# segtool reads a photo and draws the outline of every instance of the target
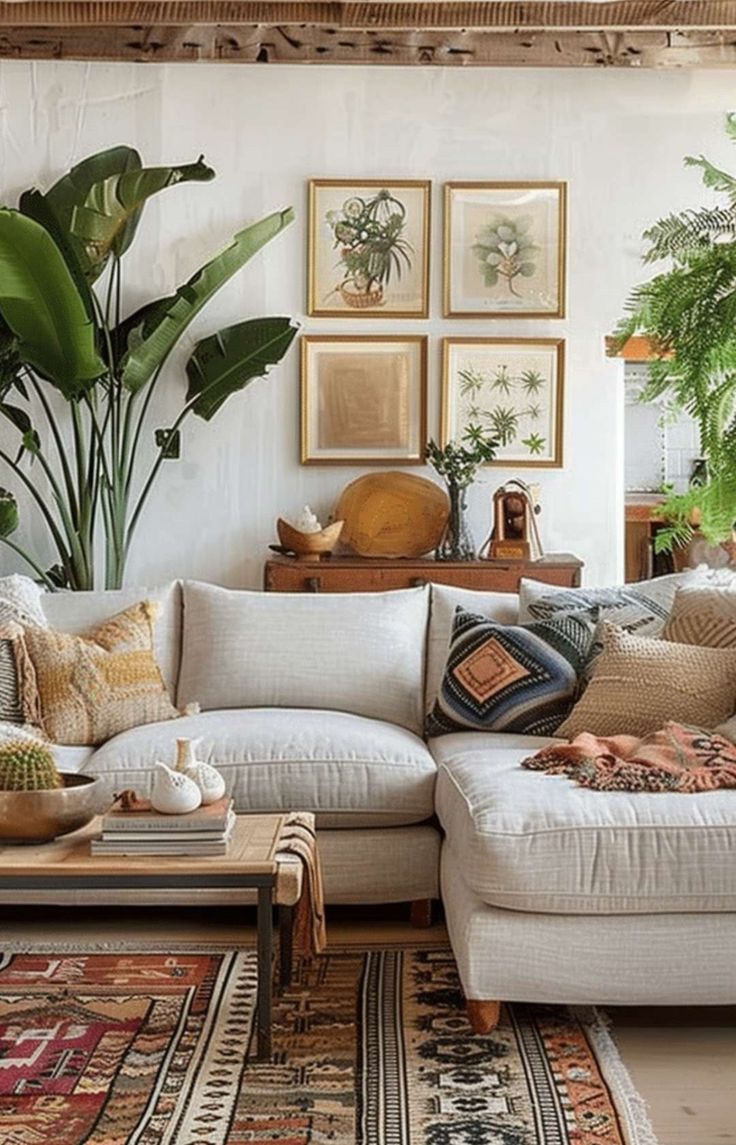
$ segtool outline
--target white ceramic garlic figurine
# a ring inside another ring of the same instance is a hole
[[[173,770],[159,760],[155,764],[156,769],[151,796],[151,804],[156,811],[165,814],[186,814],[197,809],[202,803],[201,793],[196,783],[184,773]]]
[[[306,534],[312,534],[322,532],[322,526],[318,518],[312,511],[309,505],[305,505],[297,518],[294,522],[294,528],[300,532]]]
[[[204,761],[197,760],[195,750],[199,740],[181,738],[176,740],[177,746],[177,757],[176,766],[177,772],[184,774],[196,784],[200,792],[202,805],[206,805],[216,802],[225,794],[226,787],[224,778],[215,767]]]

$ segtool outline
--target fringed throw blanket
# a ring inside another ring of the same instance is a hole
[[[313,813],[294,812],[289,815],[282,832],[278,847],[278,854],[286,853],[296,855],[301,859],[304,869],[304,890],[295,908],[293,937],[296,951],[303,956],[322,953],[326,945],[326,928],[322,876],[317,847]]]
[[[736,788],[736,747],[722,736],[669,721],[664,728],[642,738],[626,735],[601,738],[584,732],[569,743],[553,744],[523,761],[522,767],[554,774],[565,774],[582,786],[597,790],[639,792],[672,792],[691,793],[711,791],[720,788]]]

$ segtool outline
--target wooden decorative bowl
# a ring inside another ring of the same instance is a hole
[[[278,517],[276,525],[279,539],[281,545],[295,554],[297,558],[302,560],[319,559],[324,555],[331,553],[338,541],[344,522],[340,520],[334,522],[318,532],[308,533],[300,531],[283,519]]]

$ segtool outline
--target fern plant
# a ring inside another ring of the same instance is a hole
[[[670,408],[688,412],[698,424],[701,452],[707,461],[709,478],[705,484],[680,495],[671,494],[660,510],[670,523],[657,533],[656,547],[659,552],[687,544],[697,529],[712,545],[730,539],[736,517],[736,178],[703,157],[687,156],[684,164],[699,169],[704,186],[723,197],[720,203],[665,216],[643,233],[648,246],[643,259],[646,264],[666,263],[666,269],[633,290],[626,304],[626,313],[614,333],[614,349],[620,349],[633,334],[646,335],[657,355],[649,364],[649,380],[641,395],[641,401],[666,401]],[[736,143],[736,113],[726,118],[726,133]]]

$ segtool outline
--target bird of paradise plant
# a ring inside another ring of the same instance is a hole
[[[282,359],[297,332],[289,317],[255,317],[221,329],[198,342],[186,365],[188,387],[175,417],[150,466],[143,468],[141,445],[147,430],[150,404],[171,353],[196,316],[235,273],[294,219],[291,208],[276,212],[238,232],[230,244],[170,295],[153,300],[131,314],[124,314],[123,259],[135,237],[145,203],[153,195],[184,182],[209,182],[216,173],[200,158],[193,164],[145,168],[137,151],[123,145],[87,157],[44,193],[34,188],[22,194],[17,210],[0,206],[0,412],[18,437],[10,449],[0,449],[0,458],[26,491],[46,525],[59,560],[48,570],[11,538],[20,518],[14,493],[0,490],[0,540],[21,555],[49,587],[62,585],[79,590],[95,587],[97,525],[101,519],[105,543],[105,587],[120,587],[135,533],[164,460],[171,455],[172,435],[192,413],[209,422],[231,396]],[[58,416],[54,395],[65,398],[68,421]],[[51,496],[35,478],[40,470]]]

